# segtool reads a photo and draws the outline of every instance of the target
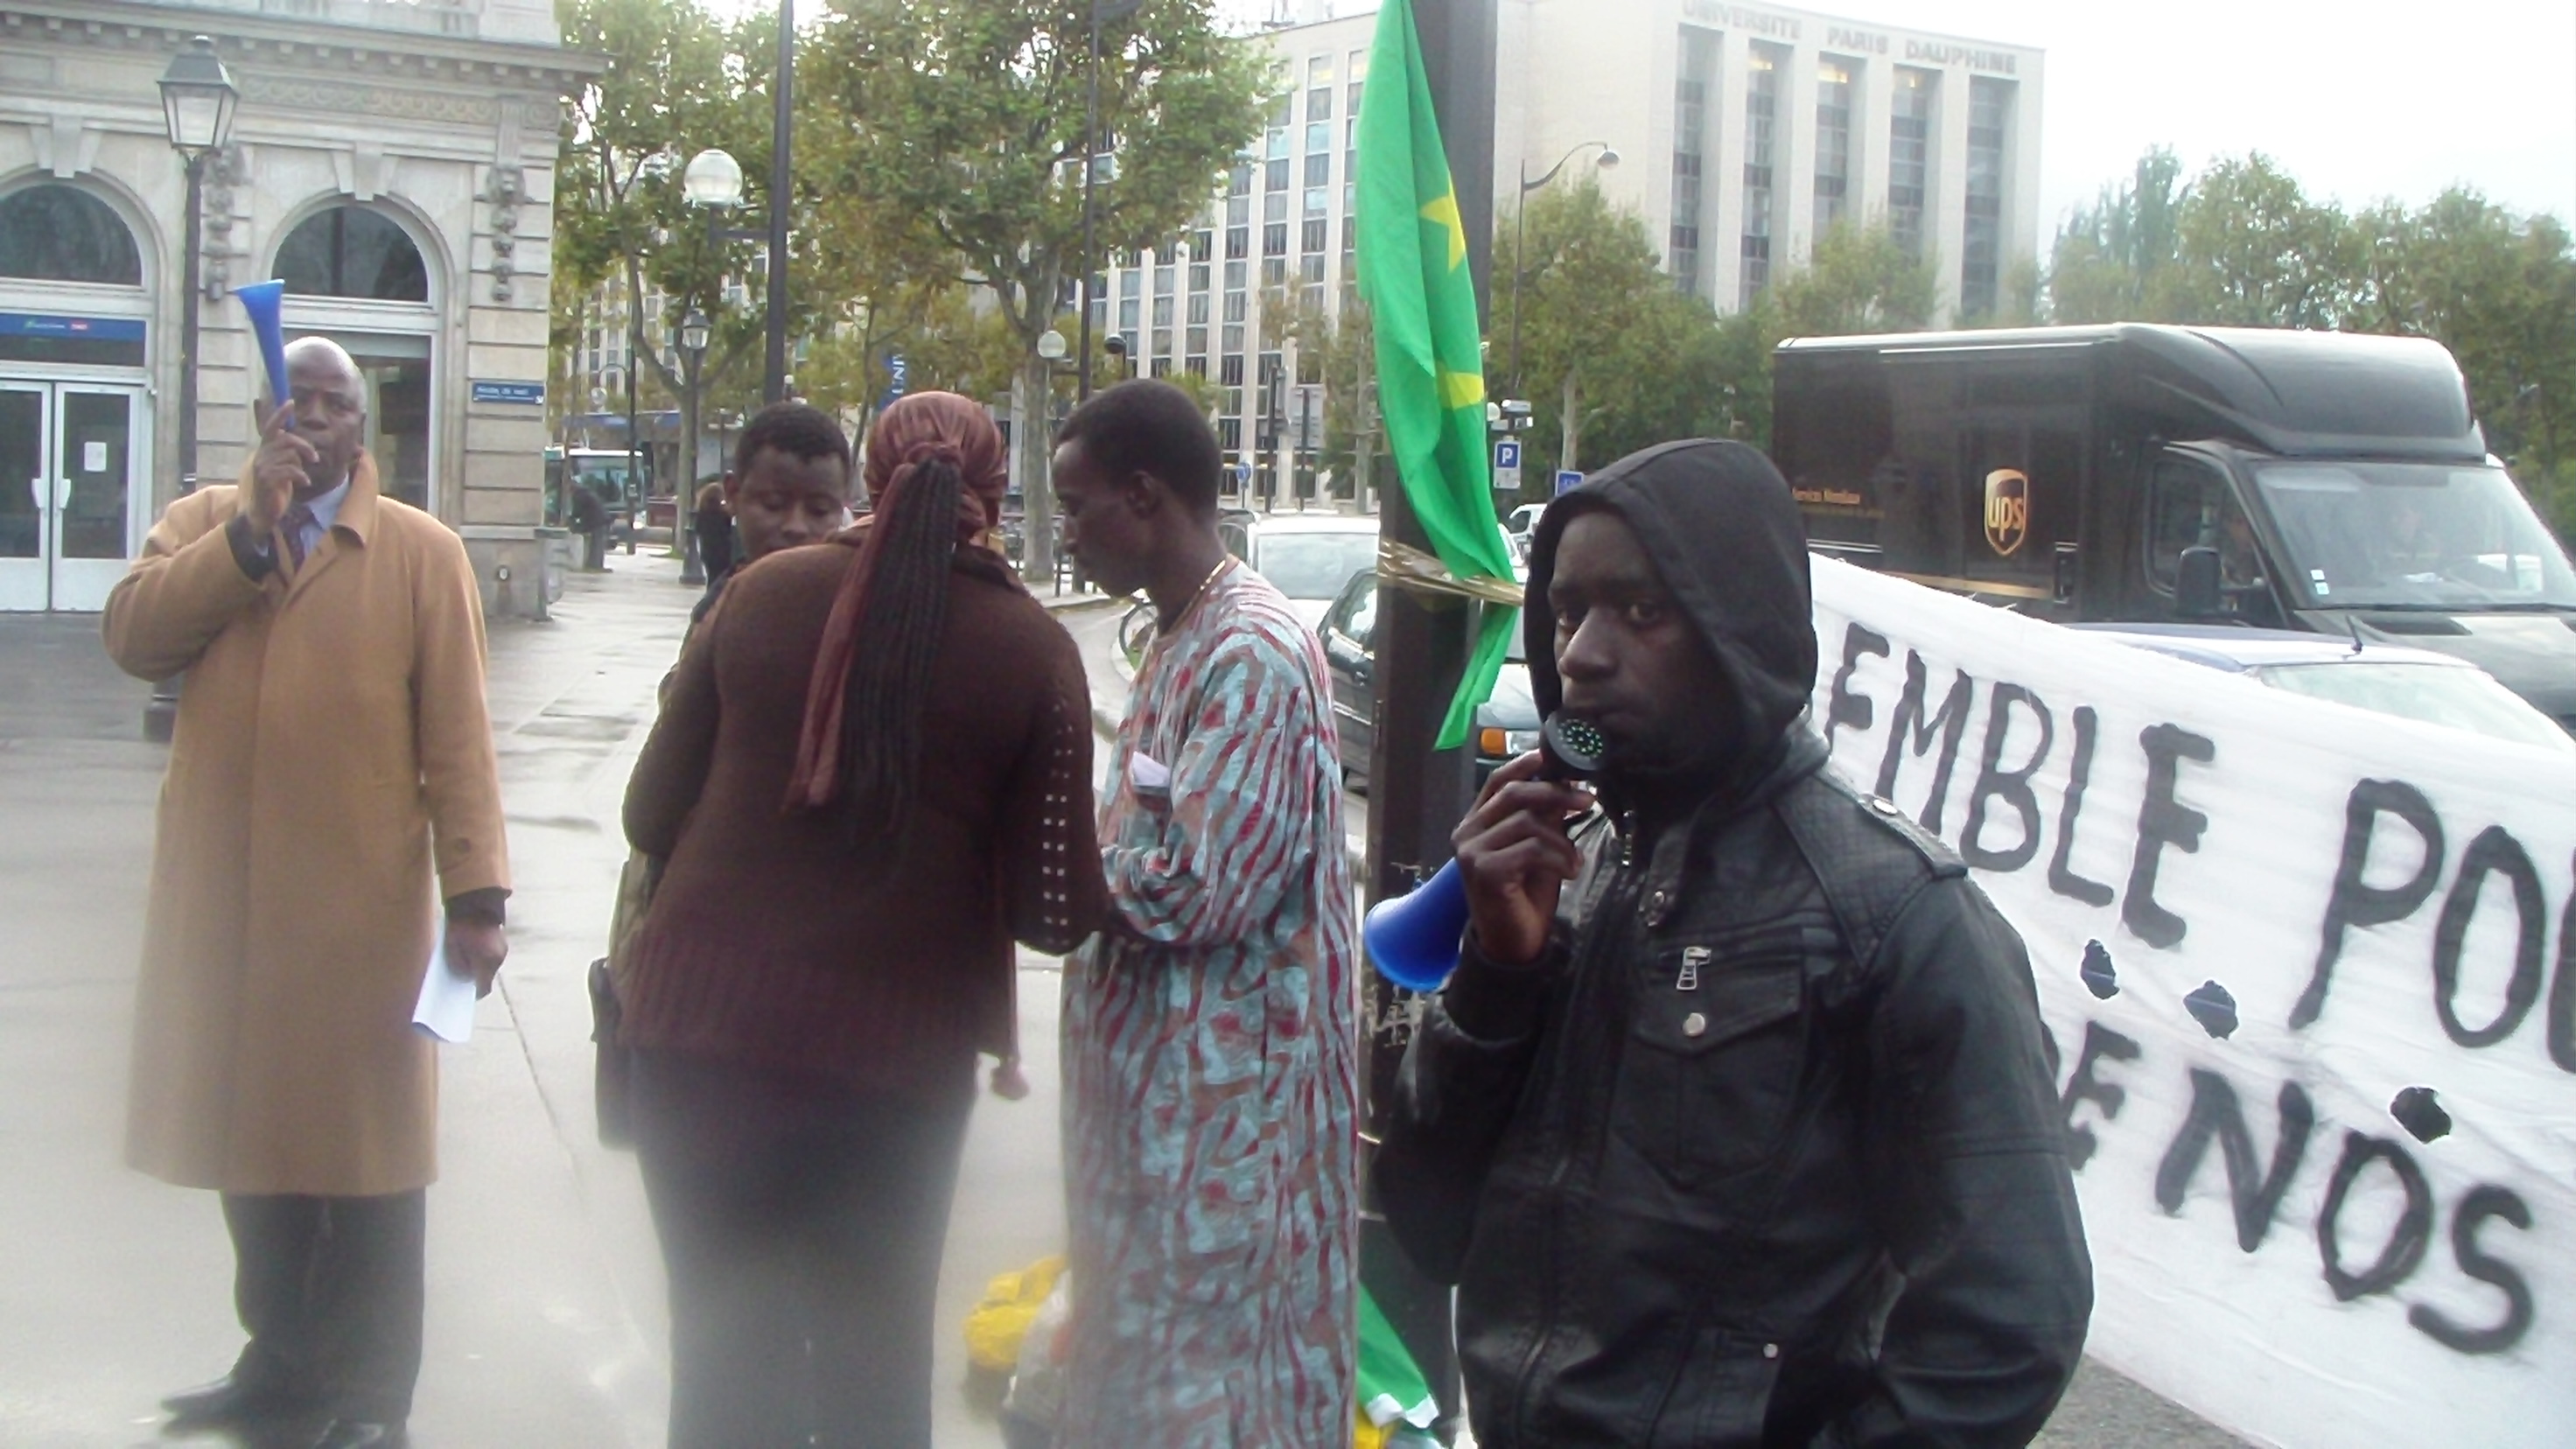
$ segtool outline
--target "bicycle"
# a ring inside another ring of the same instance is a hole
[[[1150,599],[1139,597],[1122,618],[1118,627],[1118,644],[1131,669],[1140,668],[1143,657],[1153,642],[1156,628],[1156,614]]]

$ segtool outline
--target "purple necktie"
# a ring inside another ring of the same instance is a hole
[[[295,570],[300,572],[306,558],[305,531],[317,520],[309,506],[300,502],[293,505],[283,517],[282,526],[286,547]]]

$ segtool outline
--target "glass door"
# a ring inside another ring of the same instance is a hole
[[[138,476],[143,452],[138,435],[143,411],[141,388],[94,384],[0,381],[0,611],[98,611],[128,567],[133,548]]]
[[[51,388],[46,384],[0,381],[0,611],[42,611],[49,607],[51,558],[51,490],[48,460],[53,452],[49,435]]]
[[[61,383],[55,386],[57,457],[51,609],[86,612],[102,610],[108,594],[128,570],[140,449],[136,445],[137,424],[142,410],[139,389]]]

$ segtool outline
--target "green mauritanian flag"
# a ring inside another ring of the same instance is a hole
[[[1357,263],[1362,291],[1373,315],[1380,406],[1406,497],[1443,565],[1460,579],[1514,580],[1510,555],[1491,502],[1486,405],[1476,301],[1467,262],[1468,242],[1434,113],[1410,0],[1387,0],[1380,11],[1357,133]],[[1465,743],[1475,710],[1493,688],[1518,612],[1488,606],[1476,649],[1440,733],[1441,749]]]

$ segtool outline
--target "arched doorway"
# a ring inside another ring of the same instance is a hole
[[[354,203],[336,203],[310,214],[285,233],[271,273],[286,282],[285,318],[289,336],[326,335],[345,346],[357,362],[367,391],[369,419],[366,445],[377,465],[382,493],[427,510],[432,506],[436,310],[433,267],[408,229],[386,212]]]
[[[97,610],[126,569],[148,506],[147,318],[143,246],[117,208],[84,188],[47,180],[0,192],[0,611]]]

